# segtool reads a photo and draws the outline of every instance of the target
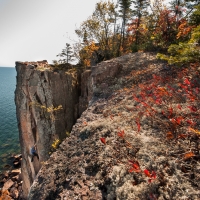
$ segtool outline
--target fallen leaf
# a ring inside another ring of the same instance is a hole
[[[173,108],[171,107],[169,108],[170,116],[173,114]]]
[[[193,106],[188,106],[188,107],[192,112],[196,112],[197,110],[197,108]]]
[[[130,169],[129,170],[130,173],[134,172],[138,173],[142,171],[139,169],[135,169],[134,167]]]
[[[179,134],[178,137],[179,140],[180,138],[183,139],[187,138],[189,136],[186,134]]]
[[[155,171],[152,171],[151,176],[151,178],[156,179],[156,175]]]
[[[174,137],[172,133],[173,132],[167,132],[167,139],[173,139]]]
[[[198,130],[192,129],[194,128],[190,128],[188,129],[197,134],[200,134],[200,131]]]
[[[176,120],[177,124],[179,124],[180,126],[182,119],[183,121],[183,117],[179,116],[181,117],[177,117]]]
[[[187,78],[184,80],[184,82],[185,84],[190,85],[191,84]]]
[[[151,176],[150,172],[146,169],[142,172],[144,172],[146,176],[151,177]]]
[[[188,123],[189,123],[189,124],[194,126],[196,123],[190,120],[185,121]]]
[[[132,167],[133,168],[129,169],[130,174],[132,172],[137,172],[137,173],[141,172],[141,170],[138,162],[136,161],[129,160],[130,164],[131,162]]]
[[[189,153],[184,154],[184,160],[186,160],[190,158],[195,156],[196,155],[192,152],[187,152]]]
[[[100,138],[101,142],[104,144],[106,144],[106,139],[104,138]]]
[[[181,110],[182,108],[180,104],[176,107]]]
[[[138,132],[140,132],[140,124],[138,119],[137,121],[135,121],[137,125],[138,129]]]
[[[123,129],[122,131],[118,132],[118,136],[124,138],[125,133]]]

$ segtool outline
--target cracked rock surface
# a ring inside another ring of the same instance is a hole
[[[29,200],[38,199],[62,199],[71,200],[75,199],[86,200],[88,199],[93,200],[123,200],[144,199],[151,200],[200,199],[200,189],[199,138],[198,134],[188,134],[188,136],[180,139],[174,138],[169,140],[166,136],[166,128],[158,121],[149,119],[144,113],[138,112],[138,108],[143,109],[135,99],[140,92],[141,84],[150,84],[154,82],[153,75],[168,76],[173,77],[175,81],[179,71],[177,68],[171,68],[164,63],[157,60],[155,54],[147,53],[135,53],[116,58],[110,61],[118,63],[122,66],[122,70],[115,76],[106,78],[102,82],[95,78],[88,81],[96,80],[94,85],[93,85],[91,98],[88,108],[84,111],[73,127],[69,137],[64,140],[59,147],[42,166],[30,190],[28,197]],[[195,156],[185,158],[183,155],[191,150],[195,152]],[[181,104],[183,109],[187,106],[186,101]],[[157,107],[155,107],[156,112],[160,112]],[[138,119],[140,119],[140,127],[138,124]]]

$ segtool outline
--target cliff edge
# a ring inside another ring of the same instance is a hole
[[[196,66],[179,69],[157,60],[155,54],[147,53],[136,53],[126,55],[109,61],[109,62],[118,63],[123,66],[122,70],[116,75],[101,81],[96,79],[104,75],[94,77],[93,94],[88,108],[82,114],[73,127],[69,137],[60,145],[56,152],[52,154],[49,160],[45,162],[38,174],[29,192],[29,199],[76,199],[85,200],[89,199],[100,200],[104,199],[111,200],[118,199],[122,200],[143,199],[153,200],[158,199],[200,199],[200,194],[199,175],[200,170],[199,159],[199,120],[195,117],[199,116],[199,108],[198,102],[191,101],[187,94],[187,90],[194,94],[199,98],[198,94],[193,92],[198,91],[200,81],[198,76],[200,69]],[[97,67],[96,75],[101,69]],[[99,65],[103,66],[107,63],[104,62]],[[186,92],[182,89],[187,87]],[[187,123],[197,123],[191,125]]]
[[[179,69],[157,60],[154,53],[140,53],[130,54],[101,63],[80,76],[84,81],[81,85],[81,93],[79,97],[79,108],[86,109],[73,127],[69,137],[64,140],[50,158],[41,164],[41,168],[32,184],[27,199],[53,199],[64,199],[68,200],[76,199],[85,200],[89,199],[100,200],[106,199],[111,200],[118,199],[122,200],[143,199],[151,200],[160,199],[200,199],[200,194],[199,133],[200,123],[198,119],[200,110],[199,106],[200,66],[186,66]],[[88,102],[88,108],[83,104]]]
[[[52,71],[46,61],[42,61],[40,62],[16,62],[17,78],[17,84],[15,94],[15,100],[17,112],[17,116],[22,157],[22,164],[21,162],[23,184],[22,187],[24,196],[27,197],[29,189],[42,165],[42,163],[48,159],[52,144],[56,139],[61,140],[66,137],[66,132],[70,132],[79,114],[78,112],[79,90],[79,73],[76,71],[70,73],[62,71],[56,72]],[[39,156],[39,161],[35,155],[32,162],[30,148],[36,144],[36,149]]]
[[[22,175],[23,185],[22,183],[23,196],[26,200],[30,188],[37,174],[41,167],[48,159],[53,150],[52,147],[56,148],[57,144],[69,135],[70,132],[77,119],[87,107],[90,100],[95,101],[92,97],[95,86],[97,82],[102,81],[106,78],[114,76],[120,71],[121,65],[116,63],[108,62],[102,66],[100,65],[92,67],[92,71],[88,70],[81,74],[79,70],[72,69],[63,71],[59,69],[55,71],[52,67],[48,65],[47,61],[39,61],[37,62],[16,62],[17,78],[17,84],[15,94],[15,99],[17,111],[17,116],[22,157],[22,162],[21,166],[22,170]],[[35,144],[38,155],[32,158],[31,149]]]

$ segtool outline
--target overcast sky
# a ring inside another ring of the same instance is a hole
[[[0,66],[8,66],[15,67],[15,61],[34,61],[47,59],[49,63],[58,58],[56,56],[65,46],[66,42],[70,43],[69,38],[76,39],[74,30],[79,26],[81,22],[85,20],[91,15],[95,8],[95,4],[100,0],[0,0]]]
[[[79,27],[80,23],[87,19],[93,12],[95,8],[95,4],[101,0],[0,0],[0,66],[5,66],[15,67],[15,61],[29,61],[48,60],[49,64],[55,59],[59,59],[55,56],[65,47],[65,43],[74,43],[69,38],[77,40],[75,33],[76,27]],[[117,2],[117,0],[112,1]]]

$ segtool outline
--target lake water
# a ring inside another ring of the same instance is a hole
[[[1,67],[0,68],[0,170],[1,172],[4,168],[5,164],[11,164],[11,159],[8,159],[12,156],[11,155],[20,153],[19,136],[17,124],[16,113],[16,109],[14,101],[14,93],[16,85],[16,72],[15,68]]]

